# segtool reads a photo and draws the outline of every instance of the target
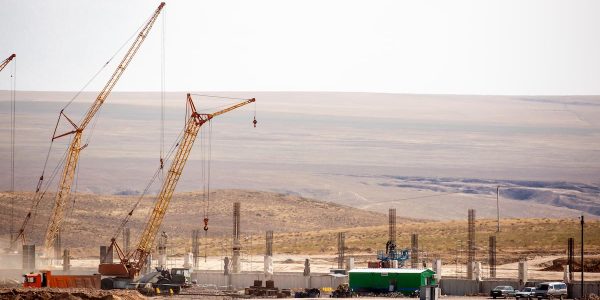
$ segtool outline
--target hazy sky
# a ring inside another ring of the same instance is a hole
[[[407,93],[504,94],[600,94],[600,1],[547,0],[451,1],[321,1],[302,0],[298,1],[179,1],[168,1],[163,16],[159,20],[115,90],[160,90],[161,34],[165,20],[166,68],[166,89],[174,91],[203,90],[244,91],[353,91]],[[146,20],[160,1],[44,1],[2,0],[0,12],[0,59],[17,52],[18,90],[79,90]],[[121,57],[122,52],[89,88],[97,89],[103,85]],[[0,78],[0,90],[9,88],[6,72]]]

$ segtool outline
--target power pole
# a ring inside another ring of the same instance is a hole
[[[584,290],[584,217],[582,214],[581,219],[581,268],[581,299],[585,299]]]

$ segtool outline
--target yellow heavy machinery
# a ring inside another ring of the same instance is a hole
[[[10,62],[11,61],[16,57],[16,54],[13,53],[7,58],[0,63],[0,71],[2,71]]]
[[[78,125],[74,122],[61,110],[59,117],[63,117],[73,126],[73,130],[57,135],[55,130],[51,141],[53,141],[58,138],[73,134],[66,157],[64,167],[62,172],[58,191],[56,195],[53,209],[44,240],[44,250],[47,255],[51,252],[53,245],[64,219],[64,212],[65,206],[70,194],[80,153],[87,145],[82,145],[82,137],[83,133],[103,104],[135,55],[147,36],[165,4],[163,1],[154,12],[146,24],[142,28],[134,41],[110,78]],[[37,206],[43,194],[39,194],[43,175],[42,175],[38,184],[35,198],[33,202],[32,210],[28,213],[15,239],[16,240],[20,238],[24,240],[24,232],[27,225],[32,216],[33,208]]]
[[[222,110],[209,114],[198,113],[192,99],[190,94],[187,94],[187,104],[192,112],[187,120],[185,130],[181,140],[177,142],[178,147],[169,169],[168,173],[164,181],[152,212],[141,235],[136,248],[129,253],[124,253],[117,243],[115,238],[111,238],[110,251],[116,252],[120,259],[120,263],[103,263],[99,265],[99,273],[103,276],[115,276],[102,279],[102,289],[125,288],[127,284],[137,277],[145,265],[162,222],[165,215],[179,179],[189,156],[201,126],[208,122],[215,117],[248,104],[255,102],[254,98],[246,100]],[[256,118],[254,118],[253,124],[256,125]]]

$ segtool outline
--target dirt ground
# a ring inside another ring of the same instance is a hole
[[[89,299],[90,300],[141,300],[146,298],[138,292],[129,290],[107,291],[90,289],[74,288],[42,288],[36,289],[14,288],[10,289],[4,288],[0,290],[0,299],[20,299],[27,300],[32,299],[40,300],[59,299],[78,300],[80,299],[85,300]]]

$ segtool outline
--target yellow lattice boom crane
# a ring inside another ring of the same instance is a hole
[[[181,174],[189,156],[201,126],[215,117],[253,102],[256,102],[254,98],[246,100],[225,109],[209,114],[202,114],[197,112],[190,94],[187,94],[187,104],[192,112],[187,120],[185,130],[162,186],[155,205],[135,250],[129,253],[124,253],[118,245],[115,238],[112,238],[110,248],[117,253],[120,259],[120,263],[103,263],[99,265],[99,273],[104,276],[114,276],[124,279],[132,279],[136,277],[145,265],[147,258],[151,251],[153,244],[163,220]]]
[[[54,242],[64,220],[64,208],[70,193],[80,153],[87,145],[81,145],[83,132],[87,126],[92,120],[105,101],[144,41],[164,6],[166,5],[163,1],[154,12],[150,19],[141,30],[114,72],[109,80],[99,94],[81,121],[78,125],[69,118],[61,111],[60,115],[64,117],[73,126],[73,130],[59,135],[53,134],[52,140],[68,135],[74,134],[69,147],[61,177],[58,191],[56,195],[53,209],[44,240],[44,248],[47,254],[50,253]]]
[[[17,55],[13,53],[7,58],[0,63],[0,71],[2,71],[16,56]]]

